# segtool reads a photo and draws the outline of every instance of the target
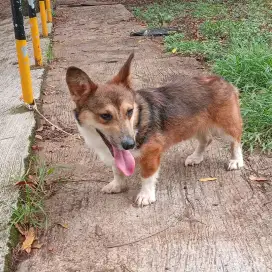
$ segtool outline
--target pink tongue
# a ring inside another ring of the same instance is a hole
[[[133,174],[135,167],[135,162],[134,158],[130,152],[131,151],[125,150],[119,150],[112,146],[114,155],[115,163],[118,169],[123,172],[123,174],[127,176],[131,176]]]

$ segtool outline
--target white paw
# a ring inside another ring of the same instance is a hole
[[[203,160],[203,156],[197,156],[193,154],[192,154],[186,158],[185,162],[185,166],[193,166],[198,164],[202,162]]]
[[[156,201],[155,190],[154,191],[148,190],[144,190],[142,189],[138,194],[136,197],[135,202],[137,206],[141,206],[141,207],[149,205],[155,202]]]
[[[243,167],[243,160],[230,160],[227,170],[232,171],[230,170],[235,170],[239,169]]]
[[[102,188],[102,192],[110,194],[113,193],[119,193],[125,190],[126,189],[126,185],[123,183],[118,182],[114,180]]]

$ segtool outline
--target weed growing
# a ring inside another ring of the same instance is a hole
[[[50,42],[47,49],[46,54],[46,58],[48,63],[51,63],[52,62],[54,58],[53,49],[52,41],[50,41]]]
[[[183,34],[175,34],[165,37],[164,42],[166,51],[195,56],[203,56],[210,66],[211,71],[220,75],[237,86],[241,92],[241,107],[244,123],[243,143],[245,148],[251,151],[258,149],[266,151],[272,151],[272,46],[272,5],[269,1],[263,0],[231,1],[202,0],[204,1],[190,1],[183,3],[176,1],[166,1],[149,5],[142,8],[134,9],[134,13],[137,17],[146,22],[150,27],[159,26],[166,22],[171,26],[177,25],[186,30]],[[185,21],[189,25],[183,25]]]
[[[21,177],[14,178],[15,182],[15,186],[20,186],[20,197],[17,204],[17,207],[14,209],[11,222],[12,225],[20,225],[24,229],[28,229],[33,226],[36,229],[46,229],[48,225],[47,215],[44,206],[44,200],[46,196],[50,193],[50,187],[47,182],[50,177],[56,172],[56,168],[46,166],[45,163],[40,161],[33,157],[30,161],[30,166],[28,172]]]

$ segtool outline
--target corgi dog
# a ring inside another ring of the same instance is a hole
[[[141,188],[134,202],[139,206],[148,205],[156,201],[155,188],[159,173],[161,154],[175,144],[194,137],[199,141],[195,151],[185,161],[185,166],[195,165],[201,163],[206,147],[211,143],[213,131],[219,131],[229,139],[231,146],[231,158],[228,165],[228,170],[235,170],[243,167],[243,159],[241,146],[242,122],[239,105],[238,90],[232,85],[223,79],[215,75],[195,77],[185,76],[180,80],[158,88],[149,88],[136,91],[132,89],[130,78],[131,62],[135,54],[132,53],[120,70],[118,74],[105,84],[97,84],[92,81],[87,74],[77,67],[68,67],[66,75],[66,81],[72,98],[76,106],[74,113],[78,129],[88,146],[92,148],[106,165],[111,166],[113,170],[114,179],[101,190],[105,193],[118,193],[126,189],[125,177],[133,174],[135,167],[135,158],[139,164],[142,183]]]

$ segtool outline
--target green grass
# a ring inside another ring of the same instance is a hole
[[[18,201],[17,205],[13,212],[11,222],[12,226],[18,224],[25,229],[32,227],[40,229],[46,229],[48,224],[47,216],[46,212],[44,208],[44,200],[49,191],[49,187],[47,181],[55,172],[56,168],[46,166],[44,162],[41,162],[32,157],[29,169],[26,174],[18,178],[14,178],[14,182],[19,183],[20,191],[20,197]],[[29,175],[30,171],[33,172],[33,175]]]
[[[181,3],[177,1],[166,1],[149,5],[141,8],[134,9],[134,14],[140,19],[145,21],[150,27],[159,26],[167,20],[169,25],[179,25],[179,22],[189,22],[180,25],[184,32],[165,37],[164,42],[166,51],[179,53],[183,55],[203,56],[209,65],[211,71],[220,75],[237,86],[241,92],[241,109],[244,122],[243,144],[245,148],[251,151],[258,149],[265,151],[272,151],[272,49],[272,5],[269,1],[263,0],[227,1],[206,0],[200,1]]]
[[[47,49],[46,54],[46,58],[48,63],[51,63],[52,62],[54,58],[53,49],[52,41],[50,41],[50,42]]]

